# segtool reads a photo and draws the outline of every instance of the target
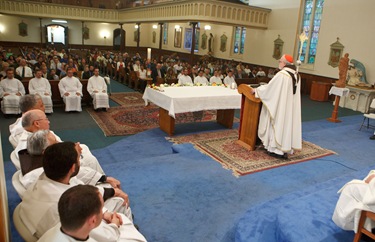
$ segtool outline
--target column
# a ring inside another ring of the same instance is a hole
[[[191,50],[190,63],[193,64],[194,62],[194,58],[195,42],[195,35],[196,27],[198,23],[199,22],[190,22],[190,26],[191,24],[193,28],[192,32],[193,30],[192,35],[192,41]]]
[[[160,31],[158,32],[160,32],[159,37],[160,35],[159,42],[159,50],[163,49],[162,48],[163,36],[163,27],[164,23],[158,23],[159,27],[160,27]]]

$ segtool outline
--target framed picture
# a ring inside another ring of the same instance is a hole
[[[154,30],[152,33],[152,42],[155,43],[156,43],[156,33]]]
[[[166,45],[168,44],[168,23],[164,23],[163,26],[163,44]]]
[[[139,39],[138,33],[138,29],[134,31],[134,42],[138,42],[138,37]]]
[[[196,28],[195,35],[195,43],[194,52],[198,52],[199,48],[200,31],[200,29],[198,28]]]
[[[337,38],[337,41],[331,44],[330,47],[330,52],[328,64],[333,67],[335,68],[335,67],[339,66],[339,62],[342,56],[343,51],[344,47],[339,41],[339,38]]]
[[[180,27],[176,29],[175,27],[174,42],[174,47],[179,48],[181,48],[182,38],[182,27]]]
[[[191,28],[187,28],[185,29],[184,44],[184,49],[191,50],[192,45],[193,29]]]
[[[90,34],[89,36],[90,30],[86,25],[82,30],[83,39],[88,40],[86,39],[90,39],[89,38]]]
[[[23,36],[28,36],[28,31],[27,26],[28,28],[27,24],[22,21],[23,22],[19,23],[19,35],[25,37]]]
[[[277,36],[279,37],[275,40],[274,41],[273,59],[274,58],[277,60],[281,58],[281,54],[283,53],[283,48],[284,42],[280,37],[280,35]]]

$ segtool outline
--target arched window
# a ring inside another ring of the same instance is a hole
[[[244,52],[244,48],[246,36],[246,28],[244,27],[237,27],[239,26],[235,27],[234,35],[233,52],[235,54],[243,54]]]
[[[323,11],[324,0],[305,0],[304,10],[303,13],[303,17],[301,21],[301,26],[300,33],[304,31],[309,40],[305,41],[302,47],[302,51],[300,59],[303,64],[312,65],[315,63],[319,33],[321,22],[322,15]],[[298,50],[300,50],[300,46],[298,46]]]

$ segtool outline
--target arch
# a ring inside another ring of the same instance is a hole
[[[228,7],[227,15],[227,19],[231,19],[232,8],[230,7]]]
[[[205,11],[204,6],[204,5],[202,2],[199,6],[199,15],[202,16],[204,15],[204,9]]]
[[[222,18],[227,18],[227,7],[224,6],[222,9]]]
[[[254,22],[257,23],[258,23],[259,16],[259,12],[256,12],[255,14],[255,18]]]
[[[193,15],[197,15],[198,13],[198,5],[196,2],[194,5],[194,10]]]
[[[251,11],[250,18],[250,22],[254,22],[254,11]]]
[[[244,10],[242,10],[241,19],[243,21],[245,21],[246,13],[246,11]]]
[[[210,16],[211,14],[210,9],[211,11],[211,5],[210,4],[206,4],[205,10],[205,14],[204,12],[205,16]]]
[[[266,12],[263,17],[263,24],[267,24],[267,20],[268,16]]]
[[[217,16],[216,9],[216,5],[213,4],[211,8],[211,17],[215,17],[216,14]]]
[[[222,16],[222,7],[220,6],[218,6],[217,11],[217,18],[221,18]]]

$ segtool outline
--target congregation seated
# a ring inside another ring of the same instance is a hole
[[[19,103],[21,96],[25,95],[25,89],[21,81],[15,78],[14,77],[14,71],[11,67],[6,70],[6,78],[2,79],[0,83],[0,98],[2,98],[1,105],[1,109],[4,114],[20,114],[21,112],[19,108]]]
[[[76,176],[80,168],[79,160],[80,152],[77,146],[71,142],[63,142],[54,144],[46,148],[43,155],[43,172],[38,179],[25,193],[22,200],[19,213],[25,225],[32,235],[39,238],[46,232],[59,223],[58,202],[63,193],[70,188],[83,184]],[[130,208],[128,195],[117,187],[107,187],[97,186],[104,202],[105,210],[111,214],[104,215],[104,220],[102,220],[99,227],[90,234],[93,238],[99,241],[127,241],[127,239],[132,239],[136,241],[145,241],[144,237],[136,230],[132,222],[132,216]],[[119,214],[124,222],[119,226],[113,226],[106,220],[106,216],[111,215],[111,219],[115,214]],[[117,211],[130,211],[126,216],[122,213]]]

